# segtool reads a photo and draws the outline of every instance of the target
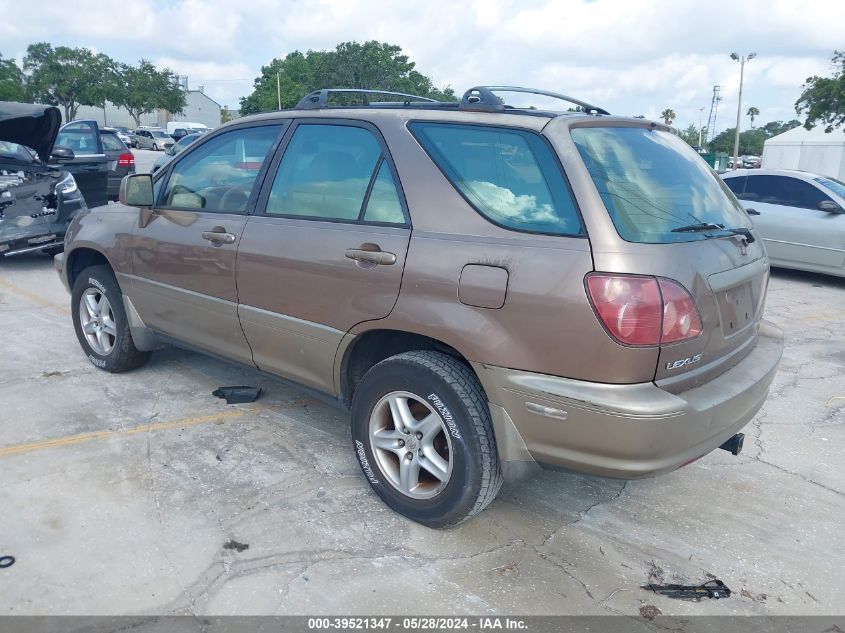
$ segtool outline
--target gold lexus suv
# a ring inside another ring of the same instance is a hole
[[[391,508],[433,528],[457,524],[490,504],[504,481],[525,477],[543,463],[610,477],[637,478],[672,471],[719,447],[739,452],[743,427],[763,405],[782,353],[782,333],[762,319],[769,269],[766,253],[744,209],[715,173],[670,127],[640,119],[611,116],[604,109],[551,92],[501,86],[470,88],[459,102],[444,103],[399,93],[326,89],[307,95],[294,109],[240,118],[203,137],[153,175],[132,175],[123,180],[119,204],[91,209],[75,217],[55,266],[72,296],[72,315],[81,348],[94,365],[112,373],[138,368],[161,345],[175,343],[284,377],[335,399],[351,412],[352,448],[372,488]],[[540,95],[576,105],[576,111],[525,109],[508,106],[505,93]]]

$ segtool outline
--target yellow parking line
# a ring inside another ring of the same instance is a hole
[[[36,294],[0,278],[0,288],[8,290],[41,307],[54,309],[66,314],[70,312],[69,306],[61,305],[46,300]]]
[[[39,441],[30,443],[0,447],[0,457],[32,452],[50,448],[79,444],[91,441],[164,430],[194,426],[216,421],[223,422],[241,417],[249,413],[256,412],[253,407],[231,410],[203,416],[182,419],[174,421],[148,424],[142,424],[124,429],[99,431],[84,433]]]

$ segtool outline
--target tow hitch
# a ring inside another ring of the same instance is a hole
[[[721,445],[719,447],[720,449],[725,450],[736,456],[742,451],[744,440],[744,433],[737,433]]]

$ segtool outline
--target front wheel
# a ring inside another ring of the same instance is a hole
[[[353,446],[364,474],[375,491],[392,509],[415,521],[430,527],[447,527],[455,525],[480,512],[496,497],[503,481],[486,397],[477,379],[470,369],[453,357],[438,352],[416,351],[397,355],[380,362],[368,371],[354,393],[352,407],[352,432]]]
[[[142,352],[136,348],[132,339],[120,289],[109,266],[92,266],[82,271],[75,280],[72,292],[72,317],[77,337],[88,359],[98,368],[114,373],[124,372],[141,366],[149,359],[149,352]]]
[[[154,151],[158,151],[158,147],[157,144],[154,143],[152,146],[152,150]]]

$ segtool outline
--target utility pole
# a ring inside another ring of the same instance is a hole
[[[702,133],[703,129],[702,124],[702,120],[704,107],[703,106],[700,108],[699,121],[699,132],[698,147],[701,148],[702,146]]]
[[[756,56],[756,53],[751,53],[746,56],[739,57],[736,53],[731,53],[731,59],[740,62],[741,69],[737,109],[737,114],[735,134],[733,165],[734,170],[738,169],[738,157],[741,111],[742,93],[744,74],[744,64],[752,59]]]
[[[281,105],[280,86],[280,73],[276,72],[277,84],[277,92],[278,106],[278,110],[282,109]]]

